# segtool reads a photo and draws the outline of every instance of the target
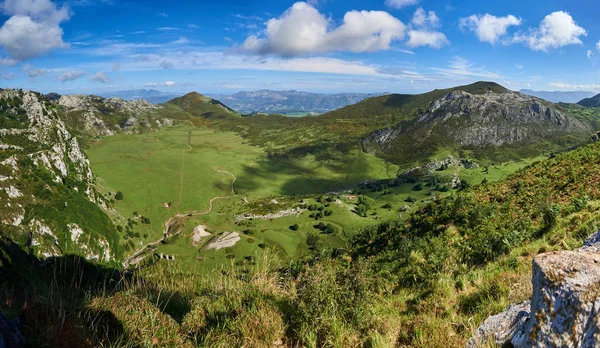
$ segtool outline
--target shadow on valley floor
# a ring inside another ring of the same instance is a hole
[[[350,148],[327,148],[310,146],[310,147],[297,148],[286,153],[267,156],[254,166],[245,165],[242,172],[238,174],[238,180],[235,185],[239,194],[264,191],[266,186],[271,185],[271,190],[276,186],[279,190],[278,194],[292,196],[297,195],[322,193],[340,190],[376,176],[382,176],[380,168],[376,168],[363,154],[357,155],[356,148],[352,153]],[[309,160],[307,156],[311,156]]]

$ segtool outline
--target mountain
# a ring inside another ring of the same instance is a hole
[[[535,91],[527,89],[520,90],[521,93],[536,97],[550,101],[556,103],[562,102],[565,103],[576,103],[582,99],[590,97],[594,95],[594,92],[584,91],[571,91],[567,92],[561,91]]]
[[[305,113],[322,113],[337,109],[344,106],[356,103],[364,99],[382,94],[343,93],[337,94],[322,94],[298,91],[293,90],[285,91],[260,90],[258,91],[239,92],[232,95],[212,95],[213,98],[220,100],[239,112],[248,114],[255,113],[263,113],[282,114],[302,112]]]
[[[376,117],[392,116],[398,119],[409,119],[423,114],[432,102],[454,91],[464,91],[473,94],[480,94],[492,92],[497,94],[509,91],[496,83],[483,81],[467,85],[447,89],[435,90],[426,93],[414,95],[410,94],[392,94],[369,98],[355,104],[344,107],[325,114],[321,116],[322,118],[333,119],[368,119]]]
[[[78,254],[97,261],[107,262],[121,258],[118,233],[107,214],[110,203],[96,190],[95,179],[88,160],[79,142],[59,116],[62,111],[41,94],[18,90],[0,90],[0,158],[0,229],[2,236],[9,237],[20,244],[33,250],[37,255],[45,257],[68,254]]]
[[[119,98],[112,98],[108,99],[91,95],[64,95],[54,101],[64,111],[61,115],[62,119],[72,129],[87,135],[95,136],[112,135],[118,133],[138,133],[172,124],[172,120],[159,117],[160,108],[144,100],[137,100],[129,101]]]
[[[387,108],[391,105],[390,98],[399,101],[395,107],[415,114],[412,118],[404,116],[398,124],[374,132],[363,138],[364,149],[395,162],[409,159],[422,160],[442,149],[472,150],[474,155],[489,156],[491,148],[512,147],[517,152],[528,150],[530,146],[534,146],[544,143],[553,143],[561,146],[578,143],[583,137],[586,141],[595,129],[595,121],[575,117],[565,113],[553,104],[541,99],[510,91],[498,87],[478,90],[474,93],[473,85],[458,88],[429,103],[431,97],[439,95],[437,91],[417,96],[392,96],[380,107]]]
[[[599,94],[592,97],[588,98],[582,100],[577,103],[578,104],[585,107],[600,107],[600,94]]]
[[[127,100],[138,100],[143,99],[153,104],[161,104],[175,98],[180,97],[183,93],[168,93],[156,90],[150,89],[139,89],[135,90],[131,90],[113,91],[99,94],[101,96],[107,98],[119,98]]]
[[[166,105],[176,106],[193,116],[211,119],[224,119],[234,117],[238,117],[239,115],[236,111],[230,108],[219,101],[205,96],[195,92],[191,92],[181,97],[168,101]]]

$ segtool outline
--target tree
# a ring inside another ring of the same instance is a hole
[[[407,197],[405,200],[405,202],[412,203],[416,202],[418,200],[415,197],[411,196]]]
[[[118,200],[123,200],[124,198],[124,196],[122,192],[120,191],[118,191],[115,195],[115,199]]]
[[[296,223],[292,225],[291,224],[290,229],[293,231],[298,231],[299,229],[299,225],[300,224]]]
[[[388,202],[389,203],[384,204],[382,207],[382,208],[390,210],[392,209],[392,204]]]
[[[311,250],[316,248],[318,244],[319,238],[319,237],[317,233],[310,231],[312,232],[308,232],[306,238],[306,243],[307,245]]]

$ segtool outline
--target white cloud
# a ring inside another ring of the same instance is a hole
[[[524,65],[520,64],[515,64],[515,67],[518,69],[523,69],[524,67]]]
[[[503,17],[498,17],[488,14],[482,15],[484,16],[474,15],[460,19],[459,24],[461,29],[467,29],[475,32],[479,40],[483,42],[488,42],[494,45],[506,34],[509,27],[512,26],[518,26],[523,22],[520,18],[510,15]]]
[[[165,86],[170,87],[175,86],[176,84],[175,82],[171,81],[166,81],[164,84]]]
[[[490,72],[480,67],[478,67],[473,63],[469,62],[468,60],[461,57],[457,57],[450,61],[449,62],[449,68],[431,68],[438,73],[440,77],[453,80],[458,80],[470,78],[480,78],[493,79],[497,80],[503,77],[498,74],[493,72]]]
[[[550,84],[550,86],[561,89],[586,90],[600,90],[600,84],[570,84],[562,82],[555,82]]]
[[[418,3],[420,1],[418,0],[386,0],[385,3],[387,6],[398,9],[408,6],[414,5]]]
[[[29,59],[45,54],[54,49],[68,47],[62,40],[63,32],[60,23],[69,19],[69,10],[65,7],[58,9],[55,4],[48,0],[5,0],[0,6],[3,13],[11,17],[4,23],[0,29],[0,46],[4,48],[8,56],[5,60],[12,61],[21,61]]]
[[[109,82],[109,80],[105,73],[99,72],[94,75],[88,77],[89,81],[96,82],[100,83],[105,84]]]
[[[429,46],[433,48],[439,48],[443,46],[448,44],[449,42],[444,34],[440,32],[431,31],[413,30],[408,31],[409,39],[407,45],[412,48],[423,46]]]
[[[81,71],[70,71],[62,74],[58,78],[60,82],[64,83],[69,81],[73,81],[85,75],[85,72]]]
[[[370,52],[389,49],[391,42],[405,38],[406,26],[399,20],[384,11],[351,11],[346,13],[342,24],[337,27],[333,27],[332,20],[327,18],[311,5],[304,2],[297,2],[278,18],[271,19],[267,22],[264,37],[249,36],[238,49],[243,52],[262,55],[273,54],[288,57],[321,52],[341,51],[362,52]]]
[[[181,29],[174,27],[173,27],[158,27],[157,30],[160,31],[176,31]]]
[[[587,50],[586,54],[587,58],[591,61],[593,61],[593,51],[591,50]]]
[[[596,45],[597,50],[600,51],[600,40]]]
[[[527,45],[533,50],[546,52],[550,49],[554,49],[575,44],[582,44],[580,37],[588,35],[586,30],[578,25],[568,13],[563,11],[557,11],[546,16],[540,23],[539,27],[531,30],[525,34],[518,34],[513,38],[513,42],[521,42]]]
[[[159,16],[165,18],[169,17],[170,16],[166,13],[164,12],[160,12],[156,14]]]
[[[189,38],[184,37],[180,37],[179,39],[171,42],[171,44],[188,44],[192,42],[188,39]]]
[[[119,61],[115,61],[113,64],[112,69],[113,72],[119,71],[120,69],[120,63]]]
[[[433,48],[439,48],[450,43],[443,33],[436,30],[440,25],[439,17],[432,11],[427,12],[422,8],[418,8],[415,12],[411,22],[414,27],[410,29],[408,33],[409,39],[406,45],[412,48],[424,46],[429,46]]]
[[[420,27],[433,27],[435,28],[439,26],[439,19],[433,10],[427,13],[423,8],[418,8],[415,12],[413,16],[412,22],[415,26]]]

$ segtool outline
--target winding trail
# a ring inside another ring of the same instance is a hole
[[[221,196],[213,197],[209,202],[209,208],[205,211],[194,211],[183,213],[179,213],[174,215],[166,221],[164,225],[163,236],[158,240],[147,243],[123,261],[123,266],[126,268],[137,264],[146,258],[149,251],[156,246],[167,241],[167,239],[178,235],[184,230],[181,228],[176,232],[170,235],[169,233],[173,226],[180,222],[182,222],[188,218],[194,216],[199,216],[211,213],[213,209],[213,203],[218,200],[232,198],[237,196],[235,189],[235,184],[237,177],[233,174],[227,171],[216,168],[212,168],[217,172],[227,174],[232,177],[231,189],[232,195],[228,196]],[[183,191],[183,182],[185,159],[185,153],[193,150],[191,145],[192,129],[188,133],[186,144],[189,150],[182,150],[182,162],[180,178],[179,198],[177,203],[172,206],[175,207],[181,203]]]

